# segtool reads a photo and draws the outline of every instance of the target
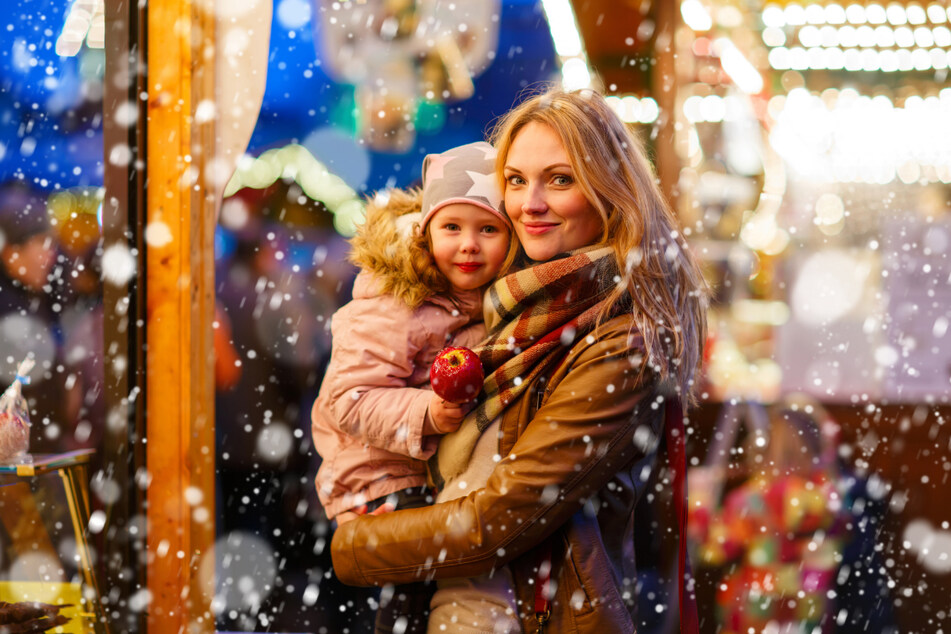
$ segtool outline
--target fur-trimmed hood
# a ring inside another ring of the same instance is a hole
[[[367,201],[365,222],[358,226],[356,235],[351,240],[350,260],[360,268],[365,277],[372,277],[373,284],[365,287],[366,291],[392,295],[413,308],[418,307],[422,302],[437,296],[449,297],[451,287],[435,265],[427,249],[420,247],[424,242],[418,235],[422,195],[421,189],[415,188],[406,190],[396,189],[378,193]],[[473,300],[468,297],[454,297],[454,299],[467,305]]]

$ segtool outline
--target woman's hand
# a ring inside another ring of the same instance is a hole
[[[423,435],[446,434],[457,430],[465,416],[474,407],[474,402],[458,404],[446,401],[433,393],[429,405],[428,414],[424,423]]]

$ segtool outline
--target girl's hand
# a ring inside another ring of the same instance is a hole
[[[474,406],[474,402],[459,404],[445,401],[433,392],[429,406],[428,416],[424,426],[424,435],[439,434],[446,434],[457,430],[465,416]]]
[[[365,514],[365,506],[364,509],[364,513],[359,513],[352,511],[347,511],[339,513],[335,518],[337,522],[338,527],[358,518],[360,515]]]
[[[338,527],[363,515],[367,515],[367,505],[365,504],[348,511],[342,512],[335,517]],[[381,515],[395,510],[395,505],[387,502],[383,504],[373,511],[368,514],[372,516]]]

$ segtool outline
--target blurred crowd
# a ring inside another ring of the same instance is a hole
[[[99,202],[95,190],[62,192],[50,195],[16,181],[0,185],[0,356],[0,381],[5,387],[13,380],[17,364],[30,353],[37,362],[24,389],[33,423],[31,449],[35,454],[98,446],[102,433],[103,410],[102,319],[102,300],[100,260],[100,228],[97,216]]]

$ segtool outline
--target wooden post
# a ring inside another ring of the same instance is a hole
[[[144,509],[145,492],[135,484],[135,474],[145,467],[145,399],[139,397],[145,390],[145,339],[144,252],[145,173],[141,162],[144,158],[146,104],[138,97],[147,90],[144,74],[144,11],[135,0],[113,0],[105,3],[106,43],[105,76],[111,79],[103,84],[103,142],[107,158],[115,148],[129,148],[131,159],[128,163],[106,161],[103,180],[106,193],[102,210],[103,251],[124,253],[135,261],[135,275],[125,276],[105,275],[103,282],[103,351],[105,355],[103,396],[109,418],[99,452],[101,469],[112,476],[124,494],[105,507],[109,522],[103,535],[90,537],[99,551],[100,590],[109,590],[103,597],[110,632],[144,631],[144,615],[126,600],[146,584],[145,565],[133,565],[134,574],[129,575],[130,562],[136,561],[143,549],[145,536],[137,530],[131,530],[133,521]],[[131,105],[135,106],[137,115],[132,125],[119,114]],[[124,600],[110,600],[117,595]]]
[[[214,491],[214,439],[212,326],[214,297],[213,242],[214,222],[213,195],[208,195],[204,177],[205,161],[212,159],[200,151],[202,147],[214,148],[214,121],[198,125],[193,118],[197,107],[204,99],[214,99],[214,16],[199,11],[199,0],[168,0],[148,3],[147,225],[145,230],[147,297],[147,390],[148,542],[147,581],[151,599],[148,616],[149,633],[214,632],[214,617],[210,611],[214,565],[204,567],[206,578],[200,578],[202,557],[213,557],[215,526]]]
[[[680,168],[675,146],[676,102],[678,86],[675,61],[676,48],[675,35],[679,20],[679,2],[659,2],[655,4],[657,30],[654,45],[655,64],[652,76],[652,93],[659,106],[660,114],[655,144],[655,165],[660,182],[661,189],[673,209],[677,210],[678,184]]]

